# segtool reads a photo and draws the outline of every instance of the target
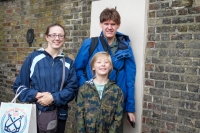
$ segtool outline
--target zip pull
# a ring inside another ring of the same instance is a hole
[[[41,115],[41,112],[40,109],[38,114]]]
[[[54,62],[53,60],[52,66],[54,66]]]

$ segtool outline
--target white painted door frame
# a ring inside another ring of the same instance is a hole
[[[131,45],[134,55],[136,63],[136,69],[137,67],[136,74],[135,90],[136,112],[136,128],[133,129],[130,125],[127,124],[126,120],[126,116],[124,116],[124,133],[141,133],[142,121],[142,115],[143,95],[144,73],[144,60],[146,39],[147,29],[147,13],[146,15],[147,9],[147,0],[101,0],[99,1],[93,1],[92,3],[91,18],[91,27],[90,29],[91,37],[98,36],[100,35],[101,29],[99,25],[99,16],[102,10],[108,7],[109,8],[116,8],[120,14],[121,16],[121,23],[120,27],[118,31],[123,33],[129,36],[131,41],[130,45]]]

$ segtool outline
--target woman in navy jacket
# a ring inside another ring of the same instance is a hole
[[[66,120],[67,118],[68,103],[74,99],[77,94],[77,79],[74,67],[73,62],[70,58],[66,57],[64,55],[61,51],[61,47],[63,46],[65,37],[65,30],[60,24],[55,24],[48,26],[45,35],[48,44],[46,48],[42,48],[32,53],[27,57],[22,66],[21,70],[14,83],[13,87],[14,93],[21,86],[24,86],[19,89],[28,88],[23,90],[18,99],[22,102],[36,102],[38,110],[43,111],[48,111],[53,110],[56,106],[58,109],[58,122],[57,133],[64,133]],[[60,87],[62,80],[62,76],[63,64],[64,63],[65,67],[65,78],[63,87],[60,92]],[[65,58],[65,63],[63,61],[63,57]]]

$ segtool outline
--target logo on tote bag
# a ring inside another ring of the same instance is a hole
[[[15,107],[17,108],[13,108],[7,111],[6,111],[1,120],[1,126],[3,133],[23,133],[24,129],[25,130],[27,123],[27,117],[26,112],[22,109]]]

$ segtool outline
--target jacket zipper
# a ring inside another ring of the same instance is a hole
[[[99,96],[99,102],[100,104],[99,104],[99,110],[98,110],[99,113],[98,113],[99,114],[98,116],[97,121],[98,122],[99,119],[99,115],[101,116],[100,113],[101,113],[102,99],[103,99],[103,95],[105,91],[109,86],[106,88],[106,85],[104,86],[104,89],[102,93],[102,98],[100,99],[100,96]],[[98,93],[98,92],[97,92]],[[99,95],[99,94],[98,95]]]

